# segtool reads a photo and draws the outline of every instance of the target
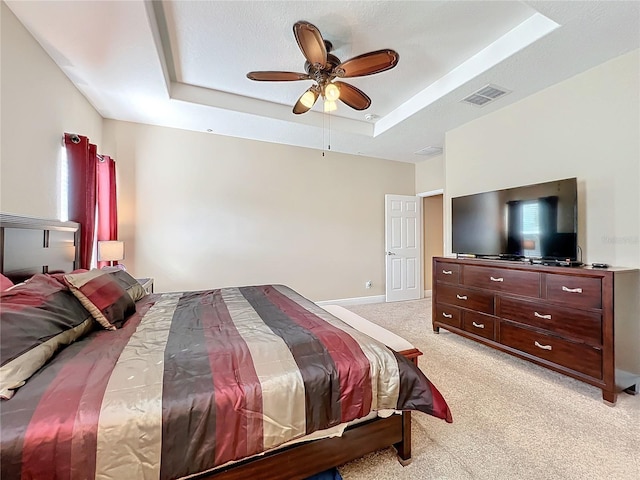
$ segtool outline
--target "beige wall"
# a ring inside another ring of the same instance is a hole
[[[444,237],[443,228],[443,195],[437,195],[423,198],[424,249],[423,253],[424,273],[424,289],[427,291],[432,289],[432,256],[441,256],[443,252]],[[443,191],[445,184],[445,159],[443,154],[415,163],[415,190],[416,194],[438,191]]]
[[[188,131],[106,120],[104,136],[107,149],[111,150],[118,160],[120,203],[120,236],[126,242],[127,258],[124,263],[139,276],[154,276],[158,291],[198,289],[231,285],[270,283],[286,283],[314,301],[376,295],[384,293],[384,193],[414,194],[414,166],[410,164],[328,152],[324,158],[319,151]],[[367,279],[373,282],[373,289],[364,289]]]
[[[63,132],[74,132],[86,135],[100,146],[102,134],[102,118],[57,66],[17,19],[4,2],[0,2],[1,14],[1,97],[0,208],[3,212],[50,218],[60,218],[60,166]]]
[[[575,176],[578,181],[579,240],[585,262],[600,262],[629,267],[640,267],[640,53],[636,50],[447,133],[446,138],[445,235],[447,252],[451,252],[449,199],[454,196]]]
[[[438,155],[416,163],[415,166],[415,192],[418,194],[443,189],[445,184],[444,171],[444,155]]]

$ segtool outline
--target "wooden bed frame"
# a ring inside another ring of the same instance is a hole
[[[391,446],[395,448],[401,465],[407,465],[411,459],[411,413],[403,411],[402,415],[392,415],[387,418],[377,418],[351,426],[341,436],[310,441],[282,448],[202,474],[196,475],[189,478],[220,480],[239,480],[248,478],[278,480],[288,480],[303,479],[333,467],[341,465],[371,452]],[[38,273],[70,272],[79,265],[80,226],[76,223],[5,214],[0,214],[0,272],[16,283]],[[400,352],[416,364],[421,351],[414,349]]]

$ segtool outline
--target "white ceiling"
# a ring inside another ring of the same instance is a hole
[[[321,149],[371,156],[409,162],[425,159],[413,153],[428,146],[443,146],[445,132],[640,46],[640,1],[162,1],[28,1],[6,0],[8,6],[103,117]],[[304,72],[304,59],[293,36],[292,25],[300,19],[315,24],[342,61],[373,50],[392,48],[400,54],[398,67],[376,75],[345,80],[367,93],[373,101],[369,109],[360,113],[340,103],[337,112],[322,114],[320,102],[305,115],[293,115],[291,107],[312,82],[252,82],[245,75],[252,70],[278,70]],[[488,84],[496,84],[512,92],[481,108],[465,104],[459,100]],[[365,113],[377,116],[374,121],[365,120]]]

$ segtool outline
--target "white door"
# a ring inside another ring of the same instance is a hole
[[[422,297],[422,248],[421,243],[422,221],[422,199],[418,197],[398,195],[385,195],[385,245],[386,267],[386,302],[418,299]]]

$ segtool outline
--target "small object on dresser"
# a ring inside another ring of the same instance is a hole
[[[151,276],[151,278],[138,278],[137,280],[143,287],[146,293],[149,294],[154,293],[154,289],[153,284],[154,284],[154,280]]]
[[[608,264],[604,263],[592,263],[592,267],[595,268],[608,268],[609,266]]]

